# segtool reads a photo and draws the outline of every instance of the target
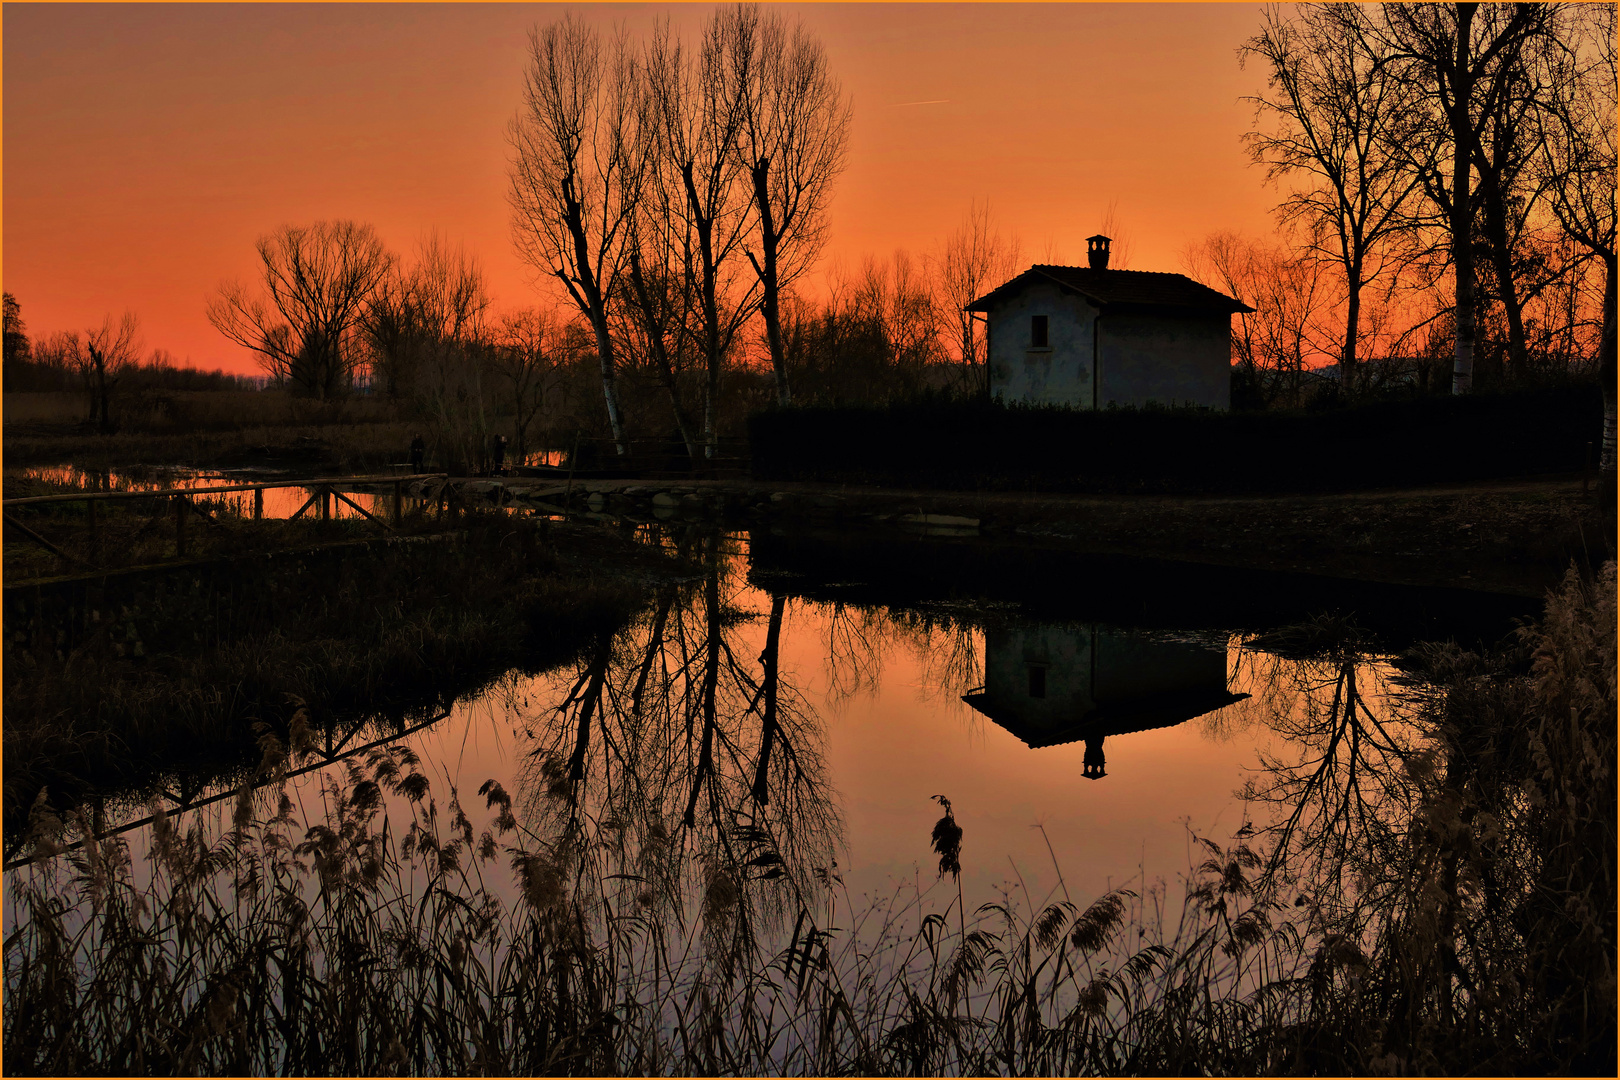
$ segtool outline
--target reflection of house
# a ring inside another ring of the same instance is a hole
[[[987,315],[987,358],[991,393],[1001,400],[1089,409],[1157,403],[1227,409],[1230,398],[1230,316],[1254,310],[1241,302],[1179,274],[1108,269],[1109,237],[1089,237],[1089,268],[1036,265],[970,304],[967,310]]]
[[[1041,625],[986,631],[985,686],[964,696],[963,700],[1033,748],[1085,741],[1084,776],[1094,779],[1104,776],[1103,738],[1183,723],[1248,696],[1227,689],[1226,652],[1223,645],[1163,640],[1124,630],[1091,626],[1081,627]]]

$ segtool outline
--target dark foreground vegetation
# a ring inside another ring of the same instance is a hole
[[[1313,410],[1221,413],[1180,409],[1085,412],[925,397],[890,405],[781,409],[755,414],[749,422],[755,476],[761,478],[961,489],[1192,493],[1336,491],[1579,471],[1594,466],[1602,400],[1595,385],[1575,384],[1523,393],[1411,398]]]
[[[64,583],[47,594],[8,595],[4,666],[4,817],[8,855],[15,849],[30,805],[43,792],[60,809],[99,789],[147,790],[167,775],[233,777],[258,762],[252,734],[259,723],[283,732],[299,705],[317,729],[374,716],[397,727],[435,712],[512,668],[532,671],[561,662],[629,617],[644,599],[636,568],[656,570],[656,560],[607,531],[491,512],[460,517],[450,532],[215,561],[205,566]]]
[[[1594,581],[1572,574],[1517,643],[1485,654],[1431,646],[1406,657],[1415,678],[1395,732],[1360,703],[1363,639],[1353,624],[1324,620],[1269,636],[1270,655],[1292,656],[1316,703],[1294,719],[1299,760],[1275,761],[1251,797],[1281,806],[1276,824],[1233,846],[1203,841],[1186,890],[990,905],[969,918],[950,888],[943,911],[851,909],[833,874],[785,872],[776,806],[716,805],[722,843],[700,843],[693,816],[638,817],[634,793],[607,791],[547,758],[532,806],[486,784],[482,812],[434,785],[408,750],[380,747],[339,777],[307,819],[275,792],[279,776],[307,757],[316,739],[304,714],[257,742],[259,796],[245,783],[220,833],[158,817],[148,860],[115,838],[77,848],[12,878],[5,968],[4,1063],[8,1073],[669,1073],[736,1074],[1135,1073],[1208,1074],[1613,1073],[1615,1066],[1615,577],[1612,563]],[[957,862],[963,837],[947,803],[932,836],[944,876]],[[43,803],[31,814],[29,842],[48,852],[59,824]],[[615,725],[641,721],[639,691],[614,699]],[[667,641],[664,606],[644,630]],[[696,891],[667,890],[670,877],[694,876]],[[708,621],[723,624],[712,577]]]

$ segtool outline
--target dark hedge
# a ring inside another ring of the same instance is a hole
[[[1197,493],[1346,490],[1580,471],[1600,430],[1601,398],[1596,386],[1580,385],[1521,393],[1416,398],[1319,411],[1231,413],[1175,409],[1117,409],[1089,412],[935,398],[880,406],[785,408],[755,413],[748,422],[755,478],[955,489]]]

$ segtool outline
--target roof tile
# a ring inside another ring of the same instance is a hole
[[[1052,281],[1066,289],[1080,294],[1104,307],[1128,307],[1175,308],[1229,313],[1250,312],[1254,309],[1233,298],[1177,273],[1098,269],[1038,264],[975,301],[967,310],[986,311],[996,300],[1024,285],[1043,279]]]

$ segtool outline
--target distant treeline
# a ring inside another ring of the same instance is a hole
[[[130,388],[181,391],[257,390],[262,380],[258,378],[232,374],[219,369],[208,371],[173,366],[160,360],[133,364],[122,373]],[[3,388],[5,392],[86,392],[84,372],[72,367],[28,360],[6,360],[3,371]]]
[[[754,473],[757,478],[955,489],[1195,493],[1343,490],[1574,471],[1586,466],[1603,405],[1596,385],[1577,384],[1524,393],[1420,397],[1333,409],[1226,413],[1178,409],[1119,409],[1085,412],[929,397],[889,405],[773,409],[750,418],[750,441]]]

